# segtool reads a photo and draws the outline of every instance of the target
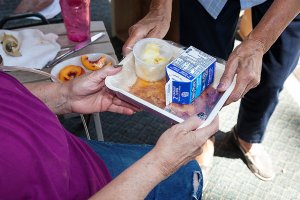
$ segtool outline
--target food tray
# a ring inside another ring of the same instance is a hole
[[[116,94],[119,98],[140,108],[162,117],[172,122],[182,122],[188,117],[186,116],[178,115],[171,111],[167,106],[163,109],[135,95],[130,92],[130,88],[134,85],[137,80],[137,77],[135,71],[134,57],[132,52],[124,58],[120,63],[123,67],[122,71],[115,75],[107,77],[105,81],[106,86]],[[213,120],[220,110],[231,93],[233,89],[235,84],[235,79],[228,89],[223,93],[219,93],[214,96],[214,100],[213,105],[210,104],[208,109],[206,104],[204,105],[205,115],[207,115],[205,118],[205,122],[199,127],[203,127],[209,124]],[[217,93],[216,88],[222,75],[224,71],[225,65],[217,62],[215,68],[215,76],[213,84],[211,85],[213,93]],[[173,58],[177,57],[183,50],[180,48],[174,46],[173,51]],[[205,91],[196,100],[202,104],[201,100],[205,94]],[[185,108],[184,106],[180,109]],[[198,108],[193,108],[196,110]],[[194,114],[199,114],[198,112]]]

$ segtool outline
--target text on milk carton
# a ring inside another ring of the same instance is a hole
[[[214,80],[214,74],[216,58],[213,57],[191,46],[188,48],[175,59],[167,65],[166,69],[166,73],[167,81],[165,89],[166,95],[166,105],[171,103],[188,104],[192,103],[194,99],[198,97]]]

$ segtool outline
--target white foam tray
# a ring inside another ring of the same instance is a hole
[[[136,82],[137,78],[135,71],[135,67],[133,53],[128,54],[119,64],[123,65],[122,71],[115,75],[107,77],[105,81],[106,86],[111,90],[114,91],[119,98],[141,108],[142,109],[150,112],[169,120],[173,122],[181,122],[185,120],[175,115],[152,104],[136,96],[129,92],[131,86]],[[217,103],[213,108],[203,124],[199,127],[203,127],[209,124],[216,116],[233,90],[235,83],[235,79],[230,87],[226,90]],[[215,77],[212,86],[216,88],[222,75],[224,71],[225,66],[220,63],[216,63],[215,70]],[[174,47],[174,57],[178,56],[182,50],[178,47]]]

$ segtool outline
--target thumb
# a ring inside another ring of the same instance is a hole
[[[144,26],[141,26],[135,25],[131,27],[129,33],[129,37],[123,46],[122,51],[124,56],[128,55],[131,51],[132,51],[133,47],[138,40],[145,38],[150,30]]]
[[[99,77],[101,82],[102,81],[108,76],[111,76],[116,74],[122,70],[122,65],[116,65],[112,66],[107,66],[90,74],[90,78],[93,79],[95,79],[99,81]]]
[[[196,139],[200,145],[202,141],[205,141],[213,135],[219,130],[219,116],[217,115],[212,122],[208,125],[202,128],[197,129],[195,132],[196,136]]]
[[[125,43],[122,48],[122,49],[123,56],[125,56],[129,54],[133,49],[133,47],[137,41],[143,38],[144,37],[141,37],[136,34],[131,36],[130,36]]]

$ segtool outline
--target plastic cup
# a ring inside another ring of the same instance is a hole
[[[173,52],[171,46],[165,41],[161,39],[151,38],[147,38],[139,41],[134,45],[133,49],[133,53],[135,60],[135,67],[137,76],[142,79],[146,81],[155,82],[153,81],[158,81],[165,77],[166,74],[165,69],[166,66],[170,61],[173,55]],[[159,53],[155,51],[155,55],[156,54],[160,54],[152,59],[158,58],[156,57],[163,58],[160,62],[156,63],[152,63],[146,60],[145,57],[147,57],[147,49],[145,48],[149,47],[149,43],[151,45],[155,45],[155,49],[157,46],[159,50]]]
[[[69,40],[76,42],[81,42],[87,40],[90,36],[90,0],[60,0],[60,4],[63,18]]]

